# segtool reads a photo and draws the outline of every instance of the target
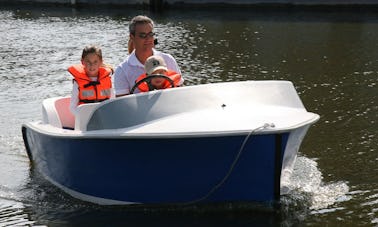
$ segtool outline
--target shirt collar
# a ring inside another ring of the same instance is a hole
[[[144,68],[144,65],[138,60],[136,56],[135,51],[134,51],[130,54],[129,58],[129,61],[130,65],[142,67]],[[153,51],[153,55],[157,55],[158,53],[158,51],[153,48],[152,51]]]

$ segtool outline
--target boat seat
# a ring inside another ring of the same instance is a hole
[[[93,112],[96,108],[96,107],[100,105],[102,103],[91,103],[87,104],[78,106],[77,111],[75,125],[75,130],[83,131],[87,131],[87,124],[90,119],[91,119]]]
[[[71,112],[69,107],[70,105],[70,97],[53,97],[55,98],[50,98],[43,101],[42,107],[43,117],[43,123],[49,124],[56,127],[61,128],[70,129],[74,129],[75,123],[75,117]]]
[[[70,110],[70,97],[66,97],[56,100],[55,105],[59,118],[61,122],[62,128],[70,129],[74,129],[75,123],[75,117]]]

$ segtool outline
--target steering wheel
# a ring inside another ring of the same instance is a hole
[[[134,85],[130,91],[130,94],[133,94],[135,90],[138,86],[144,82],[146,82],[149,88],[149,91],[153,90],[153,87],[151,85],[151,79],[156,78],[162,78],[166,80],[170,83],[170,87],[172,88],[175,87],[174,82],[172,79],[165,75],[161,74],[153,74],[148,76],[147,76],[141,80],[134,84]]]

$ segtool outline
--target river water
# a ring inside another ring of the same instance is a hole
[[[172,10],[159,14],[133,9],[111,9],[31,8],[2,8],[0,10],[0,109],[0,226],[187,226],[378,226],[378,140],[377,135],[378,105],[377,101],[378,63],[378,13],[367,10],[346,11],[332,10],[315,11],[298,9],[240,9],[232,11],[223,9],[211,11],[205,10]],[[280,199],[281,206],[273,209],[267,205],[234,207],[230,204],[223,207],[193,207],[184,209],[175,207],[103,207],[82,202],[72,198],[47,182],[37,173],[31,170],[22,139],[21,123],[41,119],[41,101],[49,97],[70,95],[72,82],[65,69],[71,64],[79,62],[82,48],[88,44],[97,44],[102,47],[105,61],[116,66],[125,58],[127,50],[127,23],[136,14],[147,14],[155,20],[159,43],[157,48],[176,57],[188,85],[226,81],[255,80],[289,80],[293,82],[307,110],[320,114],[321,119],[311,127],[302,144],[290,187],[292,191]]]

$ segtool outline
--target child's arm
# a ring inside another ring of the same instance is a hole
[[[75,80],[74,82],[73,80],[73,86],[71,94],[70,106],[70,110],[72,114],[76,116],[77,112],[77,108],[79,103],[79,94],[78,85]]]

